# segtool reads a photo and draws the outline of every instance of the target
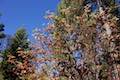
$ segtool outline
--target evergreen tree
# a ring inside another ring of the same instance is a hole
[[[25,29],[23,28],[19,29],[18,30],[15,34],[12,40],[12,43],[9,49],[8,49],[2,54],[4,55],[3,58],[2,66],[1,66],[3,71],[4,79],[5,80],[25,80],[27,76],[31,74],[32,72],[33,74],[33,68],[31,64],[30,59],[32,59],[32,55],[31,54],[28,50],[29,50],[29,43],[27,39],[28,39],[27,37],[27,33]]]
[[[19,28],[21,29],[18,29],[14,36],[12,40],[12,44],[10,50],[10,51],[14,51],[13,52],[17,50],[18,46],[19,47],[23,49],[28,49],[28,46],[29,44],[27,36],[28,36],[26,30],[23,28]]]

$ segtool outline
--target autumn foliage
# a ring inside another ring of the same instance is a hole
[[[30,42],[32,43],[27,42],[27,39],[24,31],[24,34],[19,34],[23,32],[21,32],[17,33],[16,38],[13,39],[14,43],[10,46],[13,47],[9,49],[4,56],[4,59],[2,68],[5,69],[4,76],[5,74],[6,79],[15,80],[120,80],[120,27],[119,23],[120,23],[119,19],[120,15],[115,12],[118,10],[119,5],[118,5],[112,0],[105,0],[107,1],[101,0],[61,0],[58,9],[57,13],[49,12],[48,10],[46,18],[50,21],[50,22],[45,29],[41,30],[42,29],[37,28],[34,30],[33,35],[36,41],[37,42]],[[94,8],[95,4],[97,6]],[[18,38],[20,38],[21,42]],[[41,66],[41,64],[45,64]]]

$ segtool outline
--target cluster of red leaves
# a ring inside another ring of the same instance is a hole
[[[31,60],[33,57],[31,52],[29,51],[24,51],[24,50],[19,48],[16,54],[18,54],[16,56],[11,54],[10,54],[7,56],[8,60],[7,59],[8,64],[12,64],[16,66],[12,68],[12,72],[13,74],[18,76],[21,77],[28,75],[33,74],[35,69],[34,70],[34,65],[33,65]]]

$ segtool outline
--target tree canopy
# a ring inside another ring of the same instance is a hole
[[[4,59],[1,65],[3,70],[4,79],[7,80],[61,80],[119,80],[120,78],[120,29],[119,22],[120,24],[119,15],[119,4],[117,4],[115,0],[105,0],[107,1],[101,0],[61,0],[58,6],[57,11],[56,13],[50,12],[48,13],[46,17],[50,22],[46,28],[42,30],[42,31],[38,28],[34,30],[33,35],[36,41],[37,42],[29,42],[26,30],[22,28],[17,31],[13,37],[10,48],[6,50],[3,52],[4,56],[3,57]],[[0,31],[3,31],[5,26],[1,25]],[[40,65],[43,64],[42,66]]]

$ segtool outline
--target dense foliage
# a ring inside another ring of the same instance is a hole
[[[120,80],[120,27],[119,22],[120,24],[119,16],[120,18],[119,5],[114,1],[116,0],[105,0],[107,1],[101,0],[61,0],[56,13],[51,12],[47,11],[47,17],[46,17],[50,22],[47,27],[43,30],[35,28],[33,35],[36,41],[37,42],[29,42],[27,37],[27,33],[25,29],[19,29],[13,37],[12,40],[10,48],[5,50],[3,53],[3,60],[1,66],[3,71],[4,79],[5,80]],[[0,27],[0,31],[3,31],[2,27]]]
[[[25,79],[28,75],[29,73],[29,75],[34,72],[32,64],[32,62],[30,61],[33,57],[29,51],[28,52],[29,48],[29,42],[27,40],[27,34],[25,29],[22,28],[18,30],[15,35],[12,39],[11,45],[10,48],[9,48],[3,52],[3,60],[1,66],[1,67],[3,70],[4,80],[20,80],[20,79],[24,80],[24,77]]]
[[[63,76],[67,78],[69,80],[119,80],[120,76],[120,72],[119,70],[120,66],[119,61],[120,61],[119,56],[119,35],[120,37],[119,30],[119,13],[117,13],[119,4],[118,6],[114,1],[107,0],[109,2],[105,1],[105,2],[101,0],[92,1],[88,2],[83,0],[62,0],[58,8],[58,14],[49,13],[48,19],[53,20],[53,21],[54,22],[49,25],[48,30],[52,36],[52,41],[50,45],[49,44],[51,50],[53,50],[53,54],[55,54],[55,58],[61,57],[62,54],[62,59],[66,59],[58,61],[58,66],[56,67],[60,73],[59,76]],[[97,5],[96,8],[92,8],[96,5],[95,4]],[[60,56],[56,56],[56,55],[58,55]]]

